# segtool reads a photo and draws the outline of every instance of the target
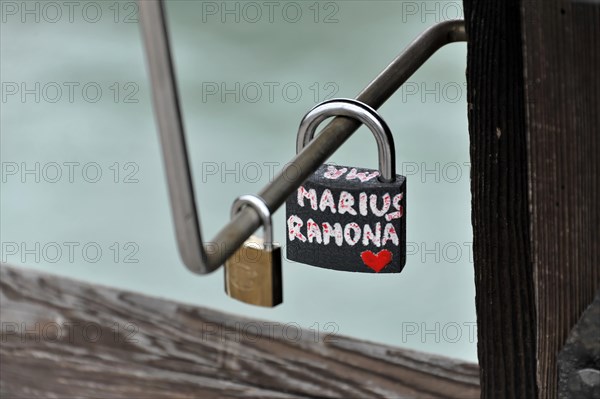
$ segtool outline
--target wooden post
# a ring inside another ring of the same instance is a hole
[[[597,76],[600,66],[600,1],[520,0],[493,2],[464,0],[466,27],[469,38],[467,80],[472,167],[472,212],[479,340],[478,346],[483,397],[556,397],[557,387],[556,357],[568,334],[600,285],[600,192],[600,81]]]

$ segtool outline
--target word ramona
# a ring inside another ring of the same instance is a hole
[[[382,233],[381,223],[377,222],[374,229],[368,224],[364,224],[363,227],[354,222],[348,223],[344,227],[339,223],[334,223],[333,226],[328,222],[324,222],[319,224],[312,219],[308,219],[305,229],[303,229],[304,223],[301,218],[295,215],[291,215],[287,220],[288,236],[290,241],[297,239],[302,242],[306,242],[327,245],[331,242],[333,238],[337,246],[342,246],[344,242],[352,247],[362,240],[363,246],[369,246],[371,243],[377,247],[385,246],[389,240],[397,247],[399,244],[399,239],[395,228],[392,223],[386,223]],[[306,234],[301,233],[304,230]]]

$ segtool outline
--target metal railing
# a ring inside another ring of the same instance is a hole
[[[214,271],[226,261],[262,223],[259,215],[250,207],[245,207],[219,231],[211,242],[203,242],[200,221],[196,206],[175,75],[169,43],[165,8],[162,0],[139,0],[140,17],[152,87],[154,109],[159,129],[171,205],[180,255],[187,268],[195,273],[204,274]],[[377,109],[434,53],[446,44],[467,40],[463,20],[454,20],[440,23],[424,31],[396,58],[357,96],[357,100]],[[346,117],[336,117],[299,153],[258,194],[266,203],[271,213],[275,212],[296,189],[323,163],[360,127],[360,122]]]

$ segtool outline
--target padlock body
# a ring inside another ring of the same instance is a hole
[[[274,307],[282,302],[281,248],[275,244],[271,250],[265,250],[262,237],[252,236],[225,262],[225,291],[231,297],[249,304],[266,307]]]
[[[289,260],[329,269],[345,271],[371,273],[398,273],[403,269],[406,259],[406,178],[398,174],[394,182],[384,183],[379,180],[379,172],[375,170],[345,166],[324,164],[286,200],[286,255]]]

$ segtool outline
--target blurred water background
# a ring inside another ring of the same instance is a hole
[[[0,125],[1,137],[2,185],[0,194],[2,261],[65,276],[267,320],[321,329],[377,342],[476,361],[474,287],[471,242],[468,136],[465,75],[466,43],[451,44],[434,55],[380,111],[395,133],[398,172],[408,176],[408,264],[401,275],[367,275],[333,272],[284,261],[284,304],[274,309],[257,308],[233,301],[224,294],[222,269],[207,276],[192,275],[180,262],[176,248],[135,3],[129,1],[75,2],[69,7],[60,2],[3,2],[0,44],[2,95]],[[168,1],[167,10],[204,237],[209,240],[228,218],[230,205],[237,195],[257,192],[294,154],[296,130],[302,115],[316,103],[331,97],[353,97],[421,32],[436,22],[461,17],[461,2],[354,1],[238,2]],[[377,168],[377,153],[372,135],[363,127],[331,159],[336,163]],[[285,216],[282,208],[274,216],[276,240],[285,242]]]

